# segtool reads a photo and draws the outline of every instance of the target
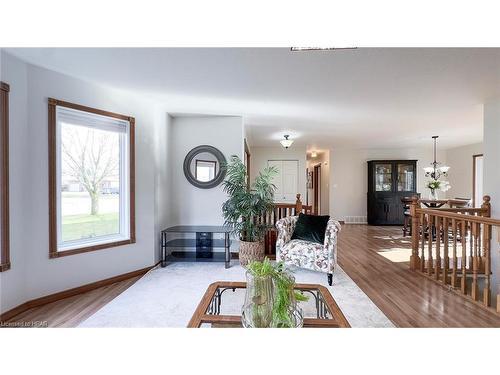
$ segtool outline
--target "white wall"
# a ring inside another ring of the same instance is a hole
[[[496,98],[488,101],[484,106],[484,180],[484,193],[491,196],[492,218],[500,218],[500,170],[499,166],[500,156],[500,98]],[[494,229],[492,235],[491,249],[492,267],[492,296],[493,306],[496,306],[496,296],[498,292],[499,279],[500,275],[500,246],[497,240],[499,237],[496,229]]]
[[[190,184],[185,177],[183,170],[184,158],[191,149],[201,145],[212,145],[221,151],[228,161],[233,154],[243,159],[243,122],[241,117],[217,116],[202,117],[198,116],[173,117],[171,128],[171,136],[169,140],[172,153],[170,157],[171,171],[170,177],[172,186],[171,193],[171,206],[170,221],[171,225],[221,225],[224,221],[221,208],[223,203],[227,198],[221,185],[211,189],[200,189]]]
[[[398,149],[368,149],[336,148],[330,150],[330,215],[339,220],[343,220],[347,216],[367,216],[367,161],[371,160],[396,159],[400,159],[417,160],[417,192],[421,192],[423,197],[428,195],[428,189],[424,188],[427,180],[424,176],[423,167],[429,166],[433,159],[432,148]],[[442,151],[438,151],[437,157],[439,161],[446,162],[446,154]]]
[[[157,106],[140,98],[91,84],[41,68],[29,65],[7,54],[2,54],[2,79],[11,84],[11,159],[10,163],[11,179],[11,247],[12,269],[1,274],[0,310],[4,312],[28,300],[153,265],[156,257],[155,228],[155,201],[157,197],[155,189],[157,162],[154,138],[156,126],[165,126],[165,118],[159,115]],[[110,249],[52,259],[48,258],[48,146],[47,97],[59,99],[133,116],[136,120],[136,225],[137,243]]]
[[[26,182],[26,167],[29,161],[26,150],[30,148],[26,136],[29,132],[28,128],[26,108],[27,102],[27,68],[26,64],[20,64],[18,60],[0,51],[1,65],[1,80],[10,84],[9,103],[9,132],[10,146],[9,150],[10,172],[10,189],[9,193],[10,203],[10,248],[11,269],[0,273],[0,311],[3,312],[24,302],[26,293],[26,266],[30,233],[25,224],[25,202],[29,194],[29,186]]]
[[[448,180],[450,182],[451,188],[447,193],[447,198],[463,197],[468,198],[472,198],[473,170],[473,155],[483,153],[483,143],[479,143],[446,150],[446,156],[447,164],[450,168]]]
[[[298,189],[297,193],[300,193],[302,202],[305,202],[306,192],[306,147],[301,147],[292,145],[289,149],[285,149],[281,146],[277,147],[251,147],[250,176],[252,182],[261,170],[267,167],[268,160],[298,160],[299,169],[298,174]]]
[[[170,141],[172,130],[172,124],[173,120],[171,116],[163,111],[156,111],[159,118],[155,121],[160,125],[155,127],[155,154],[156,158],[155,163],[156,167],[155,176],[156,195],[155,200],[155,242],[156,248],[155,255],[155,261],[158,261],[160,257],[161,231],[169,226],[170,222],[170,213],[172,209],[171,202],[172,178],[171,180],[172,168],[170,161],[172,156],[172,145]]]

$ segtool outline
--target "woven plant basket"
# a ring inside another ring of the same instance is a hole
[[[264,260],[265,254],[265,247],[263,241],[256,242],[252,242],[240,241],[239,256],[239,261],[242,266],[245,267],[252,261],[260,261]]]

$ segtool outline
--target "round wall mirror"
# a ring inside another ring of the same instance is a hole
[[[224,179],[226,173],[224,167],[226,160],[223,154],[215,147],[207,145],[201,145],[191,150],[185,157],[183,166],[185,175],[188,181],[193,185],[199,188],[208,189],[218,186]]]

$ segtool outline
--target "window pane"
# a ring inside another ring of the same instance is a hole
[[[207,161],[196,160],[196,179],[199,181],[203,182],[207,182],[212,181],[215,177],[215,172],[216,164],[215,162]]]
[[[398,173],[398,177],[397,191],[413,191],[414,172],[415,173],[413,165],[405,164],[397,164]]]
[[[392,191],[392,164],[375,164],[375,179],[376,191]]]
[[[98,129],[61,123],[61,196],[60,206],[61,212],[61,238],[63,242],[120,234],[120,133],[107,131]]]

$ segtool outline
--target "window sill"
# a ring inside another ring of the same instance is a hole
[[[64,250],[60,251],[56,250],[50,252],[49,257],[52,259],[70,255],[74,255],[89,252],[100,250],[107,249],[120,246],[132,244],[136,242],[135,239],[126,239],[128,240],[123,240],[84,247],[76,248],[69,250]]]

